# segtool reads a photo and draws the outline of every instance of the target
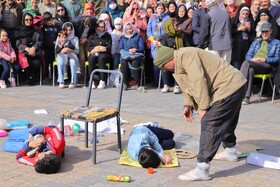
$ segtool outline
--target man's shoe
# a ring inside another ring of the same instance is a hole
[[[62,88],[60,89],[64,88],[65,88],[65,87],[64,83],[59,83],[59,88]]]
[[[69,89],[77,88],[76,87],[76,85],[72,83],[70,84],[69,85]]]
[[[243,101],[242,102],[243,105],[247,105],[250,104],[250,98],[249,97],[245,97]]]
[[[97,88],[98,89],[104,89],[106,86],[105,81],[100,80],[99,84]]]
[[[176,86],[175,84],[173,92],[175,94],[180,94],[181,92],[180,88],[177,84]]]
[[[170,91],[170,89],[168,85],[164,85],[164,86],[161,91],[162,93],[166,93]]]
[[[197,167],[189,172],[181,175],[177,178],[184,181],[202,181],[209,180],[212,178],[209,176],[209,172],[210,164],[204,162],[202,163],[198,163]]]
[[[213,159],[215,160],[230,161],[234,162],[238,161],[238,158],[236,146],[229,148],[227,148],[222,152],[215,155]]]

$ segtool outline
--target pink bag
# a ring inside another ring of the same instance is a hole
[[[18,62],[22,69],[24,69],[30,66],[29,65],[27,58],[22,52],[18,51],[17,54],[18,52]]]

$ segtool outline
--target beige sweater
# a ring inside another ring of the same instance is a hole
[[[201,49],[197,48],[189,47],[185,47],[187,48],[182,48],[175,52],[174,56],[175,58],[175,72],[174,76],[185,96],[184,99],[184,104],[192,106],[196,109],[208,109],[215,102],[225,98],[235,92],[245,84],[246,80],[239,70],[236,69],[217,56]]]

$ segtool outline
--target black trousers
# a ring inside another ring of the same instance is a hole
[[[171,130],[167,129],[160,128],[156,127],[148,126],[146,127],[148,128],[156,135],[159,140],[159,143],[163,149],[164,150],[169,150],[175,148],[175,141],[173,140],[174,134]]]
[[[96,66],[98,63],[98,69],[108,69],[108,67],[106,67],[106,63],[111,63],[111,55],[106,53],[99,53],[99,56],[91,55],[88,57],[89,67],[88,66],[89,72],[88,70],[89,74],[90,75],[93,70],[96,69],[97,69]],[[107,74],[105,73],[100,73],[101,80],[106,82],[107,78]]]
[[[266,74],[271,73],[272,69],[272,68],[269,64],[265,63],[254,62],[250,61],[244,61],[242,65],[240,70],[242,74],[243,74],[246,79],[247,77],[247,86],[246,97],[250,97],[252,93],[253,86],[254,74]]]
[[[216,102],[210,107],[205,115],[202,119],[201,124],[201,130],[199,152],[197,158],[198,162],[209,162],[212,160],[222,142],[224,147],[231,147],[236,145],[236,137],[234,132],[236,128],[238,122],[242,101],[245,95],[246,87],[244,84],[240,89],[224,99],[220,100]]]
[[[124,79],[124,84],[128,85],[129,82],[131,77],[130,74],[131,76],[130,72],[132,72],[132,75],[137,85],[138,84],[140,83],[141,70],[140,67],[142,63],[141,60],[130,60],[132,61],[126,60],[122,60],[121,63],[121,72],[123,73]],[[130,64],[132,68],[129,67],[129,62]]]

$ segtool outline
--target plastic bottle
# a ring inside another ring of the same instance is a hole
[[[107,175],[107,181],[123,182],[130,182],[130,176],[126,176],[114,175]]]
[[[73,130],[74,134],[77,134],[80,130],[80,125],[76,123],[72,126],[72,132]]]

